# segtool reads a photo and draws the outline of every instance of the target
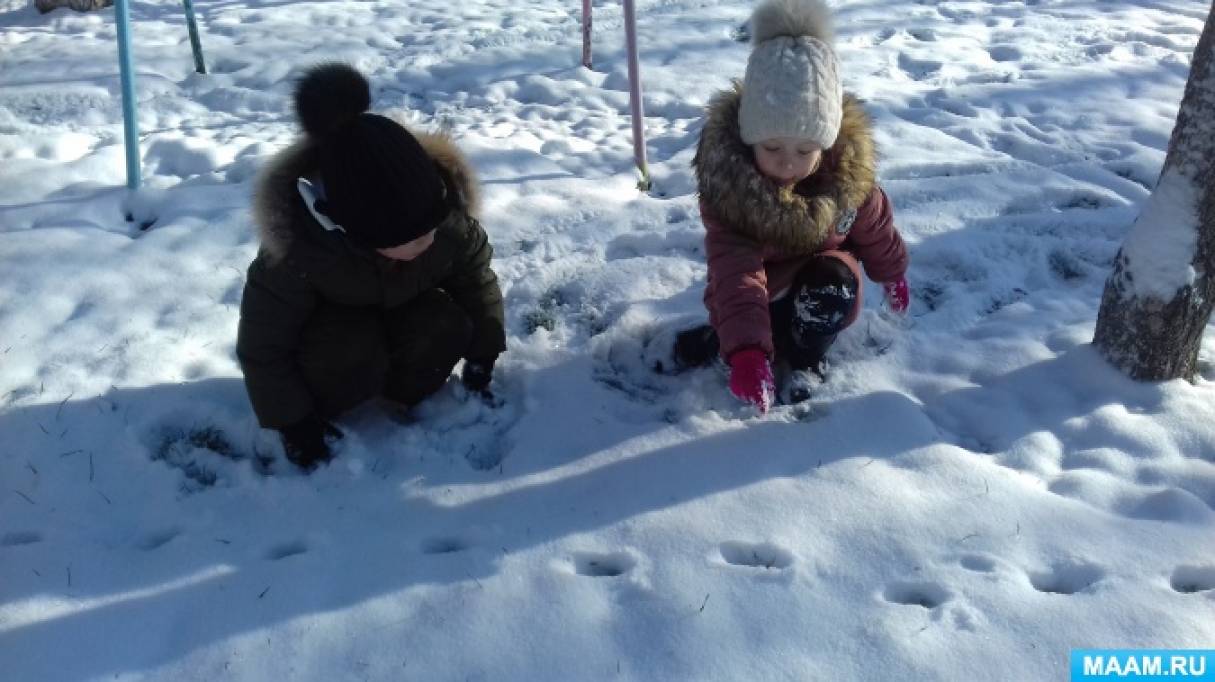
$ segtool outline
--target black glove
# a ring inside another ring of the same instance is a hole
[[[491,382],[496,358],[491,358],[487,360],[466,360],[461,377],[463,385],[471,392],[486,393]]]
[[[301,421],[280,430],[287,459],[308,473],[314,470],[319,464],[327,462],[332,459],[329,443],[342,439],[342,433],[333,425],[314,414],[310,414]]]

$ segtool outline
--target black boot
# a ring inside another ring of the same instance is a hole
[[[793,337],[789,350],[789,363],[792,370],[807,370],[819,375],[820,379],[825,379],[826,367],[825,356],[838,337],[838,333],[826,334],[817,334],[810,332],[806,332]]]
[[[838,334],[822,335],[805,334],[799,341],[809,342],[809,347],[793,347],[789,354],[790,373],[786,383],[787,402],[792,403],[803,402],[811,398],[814,390],[826,381],[827,365],[825,356]]]
[[[787,335],[782,343],[791,370],[786,392],[789,402],[799,402],[809,399],[814,388],[825,380],[827,367],[825,356],[846,324],[856,302],[858,284],[851,270],[838,258],[820,257],[812,260],[799,272],[782,313],[786,315]]]

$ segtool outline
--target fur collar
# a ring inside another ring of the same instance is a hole
[[[736,82],[733,88],[715,95],[708,106],[707,118],[693,162],[702,203],[726,228],[758,242],[791,253],[813,253],[830,235],[842,211],[859,208],[873,191],[876,175],[876,154],[869,121],[858,100],[845,94],[841,129],[835,145],[825,152],[821,169],[790,190],[780,190],[755,167],[752,149],[742,142],[739,132],[738,113],[741,96],[741,84]]]
[[[257,181],[253,199],[253,215],[262,246],[275,261],[283,258],[301,233],[315,226],[315,220],[309,212],[297,189],[297,178],[311,176],[317,169],[318,162],[316,144],[306,137],[276,155],[262,171]],[[475,218],[479,208],[478,185],[472,167],[450,137],[441,133],[420,133],[411,130],[424,149],[438,165],[450,190],[455,190],[457,207]]]

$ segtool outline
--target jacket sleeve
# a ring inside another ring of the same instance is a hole
[[[466,355],[467,359],[487,361],[493,359],[506,349],[505,340],[503,299],[495,272],[491,268],[493,250],[486,233],[477,220],[469,218],[462,243],[463,247],[453,263],[451,274],[440,284],[465,311],[473,322],[473,341]]]
[[[280,429],[298,422],[314,411],[315,405],[296,360],[296,354],[304,324],[316,306],[317,296],[303,273],[295,271],[285,263],[274,263],[263,253],[258,256],[249,267],[241,304],[236,351],[252,406],[260,424],[266,428]]]
[[[774,353],[768,303],[767,277],[761,247],[753,241],[729,231],[701,204],[701,212],[706,231],[705,243],[708,274],[705,302],[710,314],[710,322],[719,336],[721,356],[728,361],[733,353],[748,348],[760,348],[770,357]]]
[[[884,191],[876,185],[865,203],[858,209],[856,217],[843,248],[855,254],[863,266],[867,275],[876,282],[888,282],[897,280],[904,276],[908,263],[908,255],[906,247],[894,224],[892,206]]]

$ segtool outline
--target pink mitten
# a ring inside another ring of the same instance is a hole
[[[906,316],[910,303],[910,295],[908,283],[905,278],[901,277],[894,281],[884,283],[883,286],[887,304],[891,310],[901,316]]]
[[[729,385],[731,393],[741,400],[757,407],[761,413],[766,413],[774,401],[775,383],[769,362],[763,351],[752,348],[738,351],[731,355],[729,361],[731,369]]]

